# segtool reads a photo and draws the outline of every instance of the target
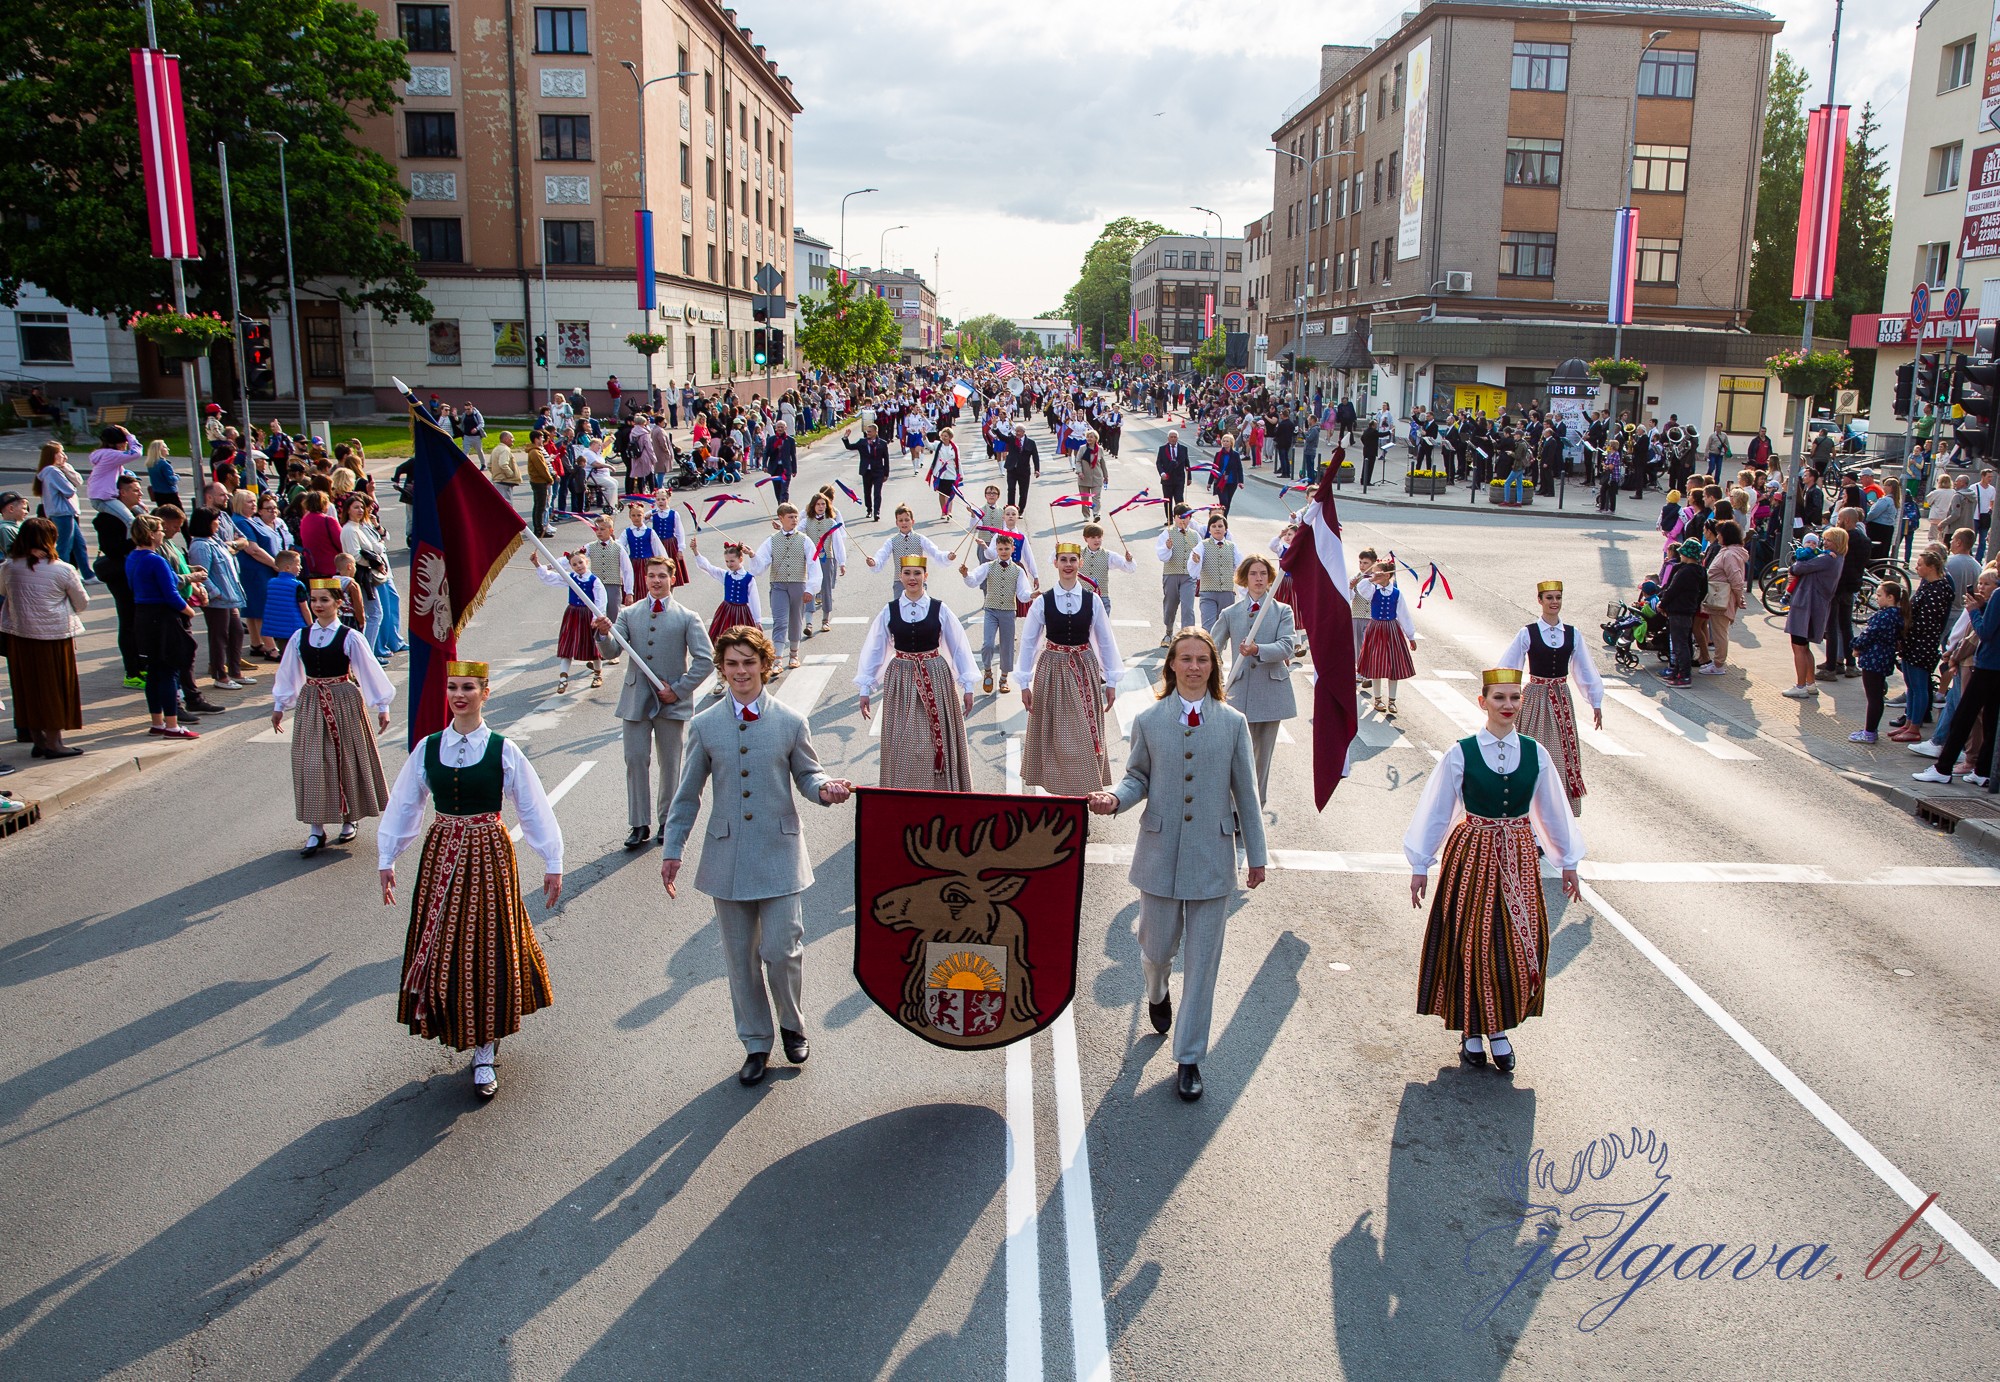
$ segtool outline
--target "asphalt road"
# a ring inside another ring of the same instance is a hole
[[[1527,617],[1535,579],[1564,577],[1580,627],[1652,557],[1643,533],[1477,512],[1354,508],[1347,537],[1445,567],[1457,598],[1427,601],[1397,724],[1367,724],[1354,772],[1322,816],[1310,811],[1309,725],[1295,720],[1273,770],[1272,879],[1233,911],[1202,1103],[1175,1098],[1171,1058],[1143,1021],[1133,893],[1119,858],[1137,823],[1094,821],[1077,1004],[1052,1030],[1000,1053],[954,1054],[907,1036],[873,1009],[851,980],[852,813],[836,807],[805,816],[818,881],[806,901],[812,1062],[744,1091],[712,916],[699,894],[663,897],[654,850],[628,855],[614,689],[553,694],[557,603],[521,562],[497,585],[465,645],[501,678],[489,718],[524,744],[559,803],[571,871],[557,912],[530,903],[554,973],[556,1004],[503,1044],[500,1097],[476,1106],[461,1057],[397,1027],[393,999],[406,911],[379,905],[370,825],[353,851],[298,860],[285,744],[243,729],[215,738],[165,782],[136,781],[0,844],[8,905],[0,925],[0,1374],[12,1377],[1205,1378],[1989,1374],[2000,1351],[2000,1187],[1993,1161],[1996,871],[1766,736],[1643,711],[1658,691],[1634,684],[1586,755],[1587,901],[1555,905],[1548,1014],[1521,1029],[1516,1079],[1459,1069],[1452,1035],[1412,1011],[1421,926],[1398,845],[1435,754],[1466,731],[1478,671]],[[833,771],[872,782],[876,750],[850,686],[864,619],[890,588],[855,560],[808,665],[781,680]],[[1157,567],[1139,542],[1140,575],[1113,577],[1120,644],[1146,673],[1157,667]],[[979,787],[1006,790],[1019,698],[983,697],[970,725]],[[1157,426],[1132,418],[1113,491],[1149,484]],[[1252,485],[1238,503],[1240,541],[1260,546],[1276,531],[1277,492]],[[1931,1191],[1941,1197],[1870,1281],[1869,1258]],[[1908,1281],[1892,1268],[1948,1238],[1942,1262]],[[837,447],[807,460],[807,480],[852,470]],[[1563,1229],[1539,1258],[1536,1225],[1554,1215]],[[1064,492],[1051,458],[1037,500]],[[932,513],[906,474],[891,489]]]

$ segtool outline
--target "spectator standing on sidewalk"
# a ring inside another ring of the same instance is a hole
[[[1827,627],[1847,548],[1847,533],[1838,527],[1827,529],[1823,536],[1824,548],[1814,556],[1794,560],[1789,569],[1795,583],[1784,625],[1791,644],[1797,684],[1781,693],[1787,698],[1804,699],[1818,696],[1812,644],[1827,637]]]
[[[193,739],[198,734],[180,725],[180,669],[192,659],[193,639],[187,629],[192,615],[172,568],[158,550],[164,530],[159,520],[148,513],[134,518],[130,535],[135,548],[127,558],[127,578],[134,595],[139,645],[147,660],[146,700],[154,734],[177,739]]]
[[[218,533],[218,511],[207,506],[195,508],[188,521],[191,564],[207,571],[208,601],[201,607],[208,635],[209,675],[219,689],[238,690],[256,678],[246,671],[243,662],[245,631],[243,616],[246,594],[236,550],[249,542],[241,537],[226,542]]]
[[[42,445],[32,492],[40,499],[43,513],[54,525],[58,534],[57,557],[83,571],[91,560],[82,535],[78,505],[79,492],[84,488],[81,478],[69,462],[60,442],[53,440]]]
[[[1714,523],[1717,547],[1707,558],[1707,580],[1703,610],[1709,656],[1696,670],[1705,675],[1720,675],[1727,671],[1730,634],[1733,623],[1747,601],[1747,552],[1742,526],[1733,518]]]
[[[1689,538],[1682,541],[1675,549],[1676,562],[1667,573],[1658,608],[1666,616],[1670,653],[1669,665],[1658,673],[1669,686],[1682,687],[1690,685],[1693,665],[1693,623],[1707,595],[1707,576],[1701,564],[1702,547],[1698,539]]]
[[[45,517],[24,519],[0,567],[0,593],[7,597],[0,609],[0,630],[7,642],[10,686],[16,730],[34,739],[33,758],[66,758],[83,751],[63,744],[63,732],[83,728],[80,691],[74,652],[74,639],[84,631],[79,615],[89,602],[76,568],[56,557],[59,539],[55,525]]]
[[[1905,629],[1906,595],[1899,582],[1881,581],[1876,588],[1873,614],[1853,643],[1866,695],[1864,728],[1849,735],[1850,742],[1873,745],[1877,742],[1877,734],[1885,702],[1887,676],[1895,668],[1897,648]]]
[[[1973,591],[1981,572],[1981,562],[1973,554],[1976,534],[1969,526],[1963,526],[1945,535],[1949,543],[1949,552],[1944,558],[1944,572],[1952,587],[1954,598],[1954,612],[1968,607],[1967,598]]]
[[[137,438],[122,426],[112,425],[102,429],[99,435],[100,446],[92,451],[88,459],[90,468],[87,495],[94,507],[100,511],[116,501],[117,482],[121,473],[128,467],[137,463],[142,455],[142,448]]]
[[[1913,776],[1917,781],[1948,784],[1959,754],[1965,749],[1977,724],[1983,738],[1965,781],[1972,786],[1986,787],[1992,770],[1996,730],[2000,730],[2000,599],[1995,598],[2000,576],[1991,570],[1982,573],[1977,586],[1968,596],[1968,608],[1978,641],[1969,676],[1948,726],[1935,764]]]
[[[1849,535],[1829,624],[1826,659],[1819,671],[1823,678],[1859,676],[1854,649],[1853,614],[1868,580],[1867,568],[1875,553],[1862,526],[1862,510],[1854,507],[1843,507],[1836,516],[1837,526]]]
[[[1943,557],[1934,549],[1926,549],[1914,563],[1919,586],[1909,601],[1900,653],[1906,688],[1903,719],[1891,727],[1890,739],[1913,744],[1923,737],[1923,727],[1929,722],[1933,684],[1941,653],[1943,636],[1954,619],[1956,603],[1950,582],[1945,578]]]

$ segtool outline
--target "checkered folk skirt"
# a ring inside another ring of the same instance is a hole
[[[1582,773],[1576,713],[1566,678],[1529,677],[1516,725],[1518,732],[1547,747],[1562,773],[1565,791],[1574,815],[1580,816],[1582,797],[1586,791]]]
[[[1023,785],[1041,787],[1053,795],[1081,795],[1107,787],[1111,780],[1105,743],[1105,728],[1100,689],[1104,677],[1100,661],[1092,647],[1047,644],[1037,659],[1032,687],[1034,705],[1026,727],[1021,775]]]
[[[1496,819],[1468,815],[1455,824],[1445,843],[1420,961],[1418,1013],[1440,1016],[1448,1027],[1471,1036],[1510,1030],[1526,1018],[1542,1014],[1549,933],[1533,832],[1526,817]]]
[[[971,791],[968,746],[960,691],[952,678],[952,664],[939,653],[898,653],[891,658],[884,674],[879,786],[886,787],[954,791]]]
[[[470,817],[437,815],[428,830],[418,869],[406,942],[398,1018],[415,1035],[465,1050],[515,1033],[524,1016],[552,1004],[552,989],[546,963],[522,901],[516,856],[505,824],[497,813]]]
[[[388,788],[360,688],[352,679],[308,679],[295,706],[291,757],[297,821],[311,826],[380,816],[387,802]]]

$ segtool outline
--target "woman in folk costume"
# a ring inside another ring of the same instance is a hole
[[[1395,698],[1397,683],[1414,675],[1412,648],[1416,640],[1412,610],[1395,583],[1395,567],[1392,561],[1377,561],[1371,576],[1374,588],[1369,595],[1369,619],[1357,658],[1357,677],[1373,682],[1373,710],[1389,719],[1397,714]]]
[[[954,791],[970,791],[970,757],[964,718],[972,709],[976,673],[971,651],[958,618],[927,592],[928,558],[906,554],[899,563],[900,592],[877,617],[866,636],[855,680],[863,719],[871,717],[871,697],[879,690],[883,697],[879,786]]]
[[[1536,588],[1542,615],[1519,632],[1499,659],[1503,667],[1526,670],[1526,682],[1518,729],[1548,750],[1555,759],[1572,813],[1579,816],[1585,788],[1582,773],[1577,720],[1568,682],[1573,678],[1591,706],[1594,728],[1602,728],[1603,679],[1593,664],[1587,641],[1579,637],[1574,627],[1560,621],[1564,589],[1560,581],[1542,581]]]
[[[395,862],[416,837],[427,796],[438,808],[425,837],[413,892],[397,1015],[414,1035],[472,1052],[475,1092],[489,1098],[497,1091],[497,1040],[517,1032],[522,1018],[553,1002],[547,965],[523,904],[516,855],[502,816],[503,801],[514,802],[524,840],[544,861],[544,906],[554,908],[561,894],[563,839],[540,779],[519,748],[483,723],[483,707],[490,694],[487,663],[450,661],[445,668],[450,725],[419,743],[398,775],[377,834],[384,905],[395,905]]]
[[[843,521],[833,505],[832,490],[830,484],[814,493],[808,501],[801,526],[815,553],[821,572],[821,583],[816,599],[820,616],[819,633],[828,632],[837,578],[845,575],[847,548]]]
[[[327,844],[326,824],[338,818],[343,828],[335,843],[346,845],[355,838],[357,819],[381,814],[389,792],[373,734],[387,728],[394,690],[362,635],[338,621],[341,593],[338,579],[314,579],[307,595],[313,621],[287,641],[273,687],[273,732],[282,732],[284,713],[304,699],[293,726],[292,771],[297,820],[310,827],[302,857],[310,858]],[[372,705],[378,724],[371,732],[366,711]]]
[[[1566,806],[1557,767],[1547,750],[1516,730],[1522,695],[1522,673],[1510,668],[1484,671],[1480,703],[1488,721],[1483,729],[1453,745],[1434,769],[1403,842],[1412,871],[1412,907],[1423,905],[1428,871],[1443,846],[1437,892],[1433,899],[1420,962],[1418,1011],[1462,1032],[1461,1062],[1483,1067],[1489,1052],[1500,1073],[1512,1074],[1516,1057],[1507,1033],[1527,1018],[1543,1013],[1549,924],[1538,868],[1537,840],[1562,870],[1562,891],[1573,900],[1581,895],[1577,870],[1585,844]]]
[[[1039,786],[1056,795],[1081,795],[1106,788],[1110,782],[1104,714],[1111,707],[1122,668],[1104,601],[1079,577],[1084,550],[1080,543],[1062,541],[1055,548],[1056,583],[1031,603],[1024,631],[1020,665],[1024,668],[1023,704],[1029,716],[1020,778],[1025,786]]]
[[[607,613],[607,587],[590,572],[585,552],[577,551],[566,554],[570,567],[569,579],[553,567],[544,566],[538,553],[531,553],[538,580],[546,586],[568,589],[567,604],[558,630],[557,655],[559,660],[558,693],[566,692],[572,664],[576,659],[588,662],[593,675],[592,688],[602,687],[603,678],[599,651],[594,630],[594,621]]]
[[[725,541],[723,547],[725,567],[717,567],[698,552],[698,539],[690,537],[688,549],[698,568],[723,584],[723,597],[707,627],[711,642],[728,628],[738,626],[762,628],[761,606],[754,575],[745,565],[746,551],[740,543]],[[722,685],[718,680],[715,690],[720,693]]]
[[[1079,494],[1085,501],[1085,517],[1095,520],[1100,514],[1102,491],[1108,483],[1108,464],[1098,431],[1090,430],[1086,434],[1084,444],[1076,453],[1074,463]]]

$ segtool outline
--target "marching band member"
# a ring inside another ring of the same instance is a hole
[[[968,587],[984,592],[984,623],[979,663],[982,673],[982,691],[990,693],[994,690],[992,666],[997,642],[1001,669],[999,689],[1003,695],[1010,691],[1009,680],[1015,664],[1016,633],[1020,607],[1032,598],[1032,587],[1026,568],[1013,560],[1013,539],[1004,533],[994,537],[991,558],[970,572],[962,562],[958,569]]]
[[[1483,1067],[1489,1049],[1498,1071],[1511,1075],[1516,1061],[1507,1032],[1543,1010],[1548,946],[1547,910],[1538,869],[1537,840],[1562,870],[1562,891],[1573,900],[1581,896],[1577,869],[1585,843],[1566,806],[1561,779],[1547,750],[1516,730],[1522,699],[1522,673],[1509,667],[1484,671],[1480,699],[1487,726],[1452,746],[1435,766],[1404,840],[1404,853],[1412,868],[1411,905],[1422,906],[1429,870],[1443,842],[1443,857],[1420,960],[1418,1013],[1438,1016],[1462,1034],[1460,1061]]]
[[[304,695],[308,701],[294,720],[291,758],[296,818],[310,827],[302,857],[311,858],[327,843],[326,823],[339,818],[343,828],[334,843],[345,845],[354,841],[358,819],[380,815],[388,798],[388,787],[365,708],[375,708],[378,732],[387,729],[394,690],[362,634],[339,622],[340,581],[328,578],[310,581],[308,598],[312,622],[288,638],[273,685],[272,731],[282,733],[284,716]]]
[[[1536,586],[1541,615],[1516,635],[1500,658],[1500,665],[1528,672],[1517,729],[1551,752],[1561,766],[1563,786],[1573,814],[1580,816],[1584,786],[1577,723],[1569,686],[1572,677],[1592,707],[1594,728],[1602,728],[1603,679],[1593,663],[1587,642],[1579,637],[1574,627],[1560,621],[1563,599],[1562,581],[1543,581]]]
[[[446,662],[446,697],[452,718],[448,728],[426,737],[404,763],[378,829],[378,858],[384,905],[395,905],[395,862],[416,836],[427,797],[438,807],[425,838],[413,891],[397,1016],[415,1035],[473,1053],[472,1078],[481,1098],[497,1092],[497,1041],[519,1030],[521,1018],[552,1004],[552,988],[544,957],[522,901],[518,861],[501,813],[504,800],[514,802],[524,840],[544,860],[544,906],[553,909],[562,894],[562,834],[536,772],[516,745],[485,725],[482,712],[490,693],[486,662]]]
[[[1254,553],[1242,561],[1235,574],[1235,584],[1245,590],[1246,598],[1225,607],[1209,630],[1220,649],[1228,650],[1234,658],[1225,683],[1229,705],[1243,713],[1249,725],[1254,754],[1259,801],[1268,802],[1268,776],[1281,722],[1298,715],[1292,683],[1292,659],[1298,651],[1293,608],[1277,599],[1273,586],[1276,571],[1269,557]]]
[[[952,791],[971,791],[966,715],[972,710],[975,673],[970,647],[957,617],[927,591],[928,558],[917,554],[902,557],[899,572],[901,593],[877,616],[864,642],[855,679],[863,719],[871,717],[871,697],[880,691],[883,697],[879,786]]]
[[[1024,671],[1023,705],[1029,716],[1021,770],[1021,782],[1060,795],[1082,795],[1105,788],[1110,783],[1104,716],[1113,703],[1122,668],[1104,602],[1079,579],[1084,548],[1075,542],[1059,542],[1054,550],[1058,581],[1031,604],[1024,631],[1021,659]]]
[[[1197,589],[1201,628],[1212,629],[1221,612],[1235,602],[1236,573],[1239,562],[1238,549],[1228,535],[1228,518],[1223,512],[1212,512],[1206,522],[1207,535],[1188,556],[1185,570]]]

